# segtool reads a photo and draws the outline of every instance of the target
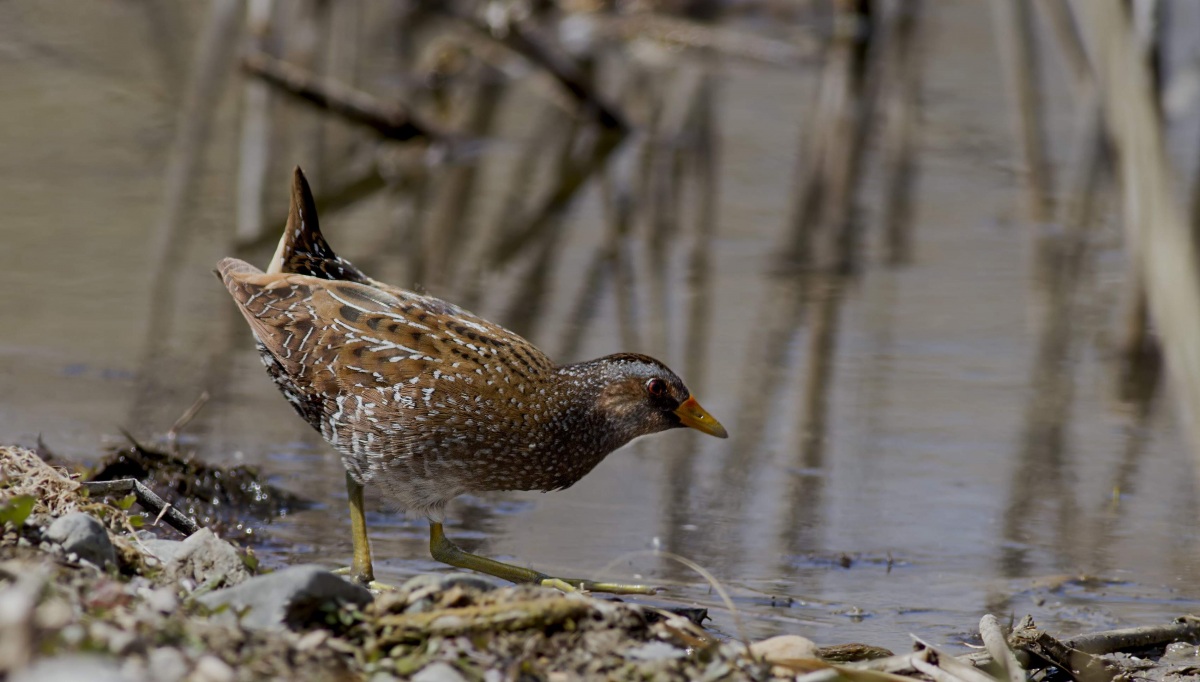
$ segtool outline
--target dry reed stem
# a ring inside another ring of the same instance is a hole
[[[1008,678],[1009,682],[1025,682],[1026,674],[1010,647],[1002,627],[994,615],[988,614],[981,618],[979,627],[981,636],[987,650],[1000,667],[1004,675]]]

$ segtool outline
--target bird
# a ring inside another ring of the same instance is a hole
[[[442,299],[376,281],[333,252],[322,234],[311,189],[300,167],[294,168],[289,211],[283,237],[265,272],[239,258],[222,258],[215,270],[251,329],[266,371],[289,403],[337,452],[345,469],[354,553],[349,573],[357,582],[375,583],[363,505],[363,486],[376,486],[390,503],[430,520],[430,553],[439,562],[492,575],[514,583],[539,583],[571,589],[624,593],[653,593],[654,588],[555,576],[465,552],[445,536],[445,505],[459,495],[508,490],[560,491],[576,483],[610,453],[639,436],[684,427],[724,439],[729,434],[699,403],[680,378],[663,363],[643,354],[619,353],[584,362],[560,365],[519,335]]]

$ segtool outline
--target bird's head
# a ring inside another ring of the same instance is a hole
[[[627,440],[673,428],[688,427],[719,438],[728,437],[726,429],[701,406],[680,378],[664,364],[650,357],[636,354],[619,354],[604,357],[590,362],[562,368],[569,373],[577,373],[596,388],[594,410]]]

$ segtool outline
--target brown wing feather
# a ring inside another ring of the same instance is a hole
[[[542,380],[555,369],[548,357],[520,336],[441,300],[392,287],[377,287],[285,273],[264,273],[241,261],[226,258],[218,267],[224,281],[262,346],[271,354],[292,387],[275,378],[291,401],[320,401],[323,409],[300,412],[324,434],[338,426],[314,422],[356,408],[361,401],[387,410],[394,427],[413,420],[437,422],[476,415],[479,401],[507,402],[521,395],[526,387]],[[346,397],[355,403],[347,409]]]

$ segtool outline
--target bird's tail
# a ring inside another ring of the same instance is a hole
[[[267,273],[293,273],[331,280],[341,280],[367,284],[370,279],[350,262],[336,255],[321,234],[314,198],[301,168],[297,166],[293,173],[288,220],[277,249],[267,269]]]

